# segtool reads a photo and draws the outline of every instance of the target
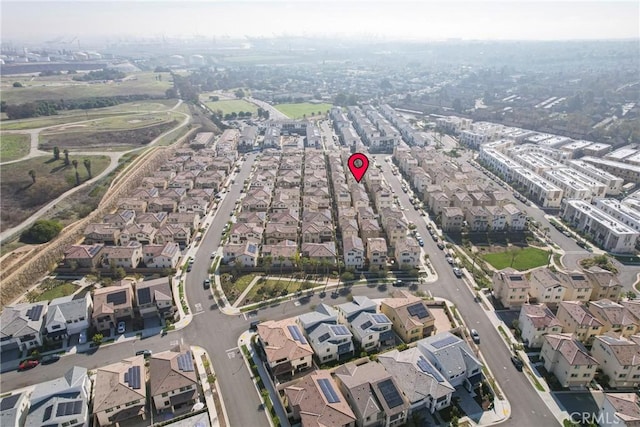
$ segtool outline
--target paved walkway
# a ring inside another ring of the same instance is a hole
[[[206,351],[202,348],[198,346],[191,346],[191,350],[196,364],[202,389],[207,407],[212,427],[220,427],[220,421],[219,416],[222,415],[224,417],[225,425],[229,426],[228,418],[221,394],[218,386],[218,382],[216,380],[214,383],[216,395],[222,408],[223,414],[218,414],[217,412],[213,395],[202,359],[203,354],[209,362],[209,367],[213,375],[215,375],[211,361]]]

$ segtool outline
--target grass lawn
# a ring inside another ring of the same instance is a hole
[[[75,171],[72,164],[65,166],[63,161],[64,155],[59,161],[55,161],[49,156],[42,156],[3,166],[0,171],[0,191],[3,195],[0,199],[0,228],[3,230],[16,225],[38,210],[47,203],[75,186]],[[90,159],[92,175],[97,176],[107,167],[110,161],[107,156],[70,156],[70,161],[78,160],[78,171],[81,183],[88,179],[88,173],[83,164],[84,159]],[[28,172],[34,170],[36,177],[36,181],[34,184]]]
[[[295,119],[302,118],[305,114],[307,118],[313,115],[318,115],[318,113],[325,114],[332,106],[332,104],[323,103],[319,104],[305,103],[296,103],[294,104],[278,104],[273,106],[278,110],[289,117]]]
[[[257,107],[256,105],[244,100],[239,99],[237,100],[206,101],[204,102],[212,111],[221,110],[223,113],[223,115],[234,113],[245,112],[251,112],[254,117],[257,113]]]
[[[129,73],[127,79],[120,82],[110,81],[105,83],[101,82],[83,82],[73,81],[71,75],[45,77],[19,76],[2,76],[2,84],[3,100],[10,104],[23,103],[41,100],[79,99],[83,98],[104,97],[123,95],[146,95],[164,97],[166,90],[172,87],[170,73],[139,72],[141,73]],[[13,82],[20,82],[25,87],[17,88],[12,87]],[[162,80],[158,82],[155,78],[157,74],[162,74]]]
[[[18,134],[2,133],[0,136],[0,161],[4,162],[21,158],[25,156],[29,153],[30,143],[30,136],[26,134]]]
[[[72,294],[76,291],[78,287],[71,283],[65,283],[60,285],[46,291],[40,294],[36,299],[36,301],[50,301],[56,298],[67,296]]]
[[[281,280],[274,280],[270,279],[263,282],[259,282],[251,289],[247,295],[246,300],[243,304],[256,302],[296,292],[304,287],[304,281],[287,279]]]
[[[547,264],[549,255],[547,251],[532,247],[525,248],[513,248],[506,251],[495,253],[490,253],[482,255],[482,258],[490,264],[496,269],[501,270],[510,267],[516,270],[521,271],[545,265]]]

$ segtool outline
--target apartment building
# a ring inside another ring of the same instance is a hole
[[[640,166],[602,158],[589,156],[585,156],[581,160],[591,164],[622,179],[627,182],[640,183]]]
[[[596,207],[628,227],[633,229],[638,232],[640,232],[640,212],[632,207],[615,199],[595,199],[595,205]]]
[[[595,180],[596,180],[605,185],[606,189],[606,195],[614,196],[620,194],[625,180],[601,169],[581,159],[568,161],[568,165],[572,168]]]
[[[562,217],[574,227],[590,236],[591,239],[605,250],[616,253],[631,253],[635,250],[635,246],[640,232],[623,224],[597,207],[581,200],[568,200]]]

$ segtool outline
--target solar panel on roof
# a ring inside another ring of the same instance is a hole
[[[293,339],[303,344],[307,344],[306,338],[303,335],[299,329],[296,325],[290,325],[289,324],[288,329]]]
[[[330,338],[330,334],[328,333],[324,333],[326,334],[321,335],[318,339],[321,343],[325,341]]]
[[[585,276],[581,275],[570,275],[571,279],[575,281],[582,281],[586,280]]]
[[[32,321],[37,321],[39,320],[43,310],[44,306],[42,305],[38,305],[31,307],[27,312],[27,317]]]
[[[138,304],[147,304],[151,302],[151,295],[150,288],[141,288],[143,289],[138,289]]]
[[[332,385],[328,379],[318,379],[318,383],[328,403],[336,403],[340,402],[340,400]]]
[[[378,384],[378,388],[382,394],[384,399],[389,407],[390,408],[394,408],[403,404],[403,400],[395,385],[391,379],[388,379],[383,381]]]
[[[93,257],[102,249],[102,246],[101,246],[95,245],[97,246],[91,246],[88,250],[90,256]]]
[[[331,328],[336,335],[350,335],[349,329],[342,325],[333,325]]]
[[[439,382],[443,381],[443,378],[437,370],[422,356],[420,356],[417,363],[418,366],[424,373],[432,375],[435,379]]]
[[[131,388],[137,389],[141,389],[141,377],[140,366],[134,366],[129,368],[125,376],[125,380]]]
[[[455,336],[454,335],[450,335],[437,341],[431,343],[431,344],[434,348],[439,349],[445,347],[454,343],[458,342],[459,339]]]
[[[417,303],[415,304],[407,307],[407,311],[409,312],[410,316],[416,316],[420,319],[426,318],[428,315],[428,313],[425,306],[421,303]]]
[[[189,372],[194,371],[194,368],[192,356],[190,351],[185,352],[187,353],[182,354],[177,357],[178,366],[179,370],[186,372]]]
[[[360,326],[362,330],[365,330],[371,327],[372,326],[372,322],[371,321],[367,321]]]
[[[125,303],[127,298],[126,297],[126,291],[123,290],[118,292],[107,295],[106,302],[115,305],[120,305]]]
[[[389,320],[386,315],[382,314],[374,314],[372,316],[375,322],[380,323],[389,323]]]

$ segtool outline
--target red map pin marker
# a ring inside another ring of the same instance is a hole
[[[348,165],[349,169],[356,180],[359,183],[368,169],[369,163],[367,156],[361,153],[353,153],[348,160]]]

